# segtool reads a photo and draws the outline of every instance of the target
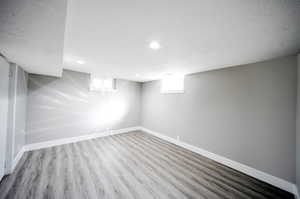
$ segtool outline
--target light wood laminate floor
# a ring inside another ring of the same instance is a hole
[[[129,133],[111,136],[54,147],[25,153],[14,172],[3,180],[0,186],[0,199],[32,199],[57,198],[82,199],[86,198],[113,199],[148,199],[152,198],[161,199],[231,199],[235,198],[242,199],[256,198],[261,199],[270,198],[275,199],[280,198],[285,199],[294,198],[291,194],[236,171],[197,154],[148,134],[136,131]]]

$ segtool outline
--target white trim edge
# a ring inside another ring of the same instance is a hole
[[[296,185],[283,179],[276,177],[261,171],[240,163],[229,159],[224,157],[205,150],[175,139],[153,131],[143,127],[141,127],[141,130],[145,132],[172,143],[187,149],[201,155],[220,163],[234,169],[253,177],[270,184],[293,194],[297,197],[298,193]]]
[[[141,128],[137,126],[135,127],[125,128],[116,130],[112,130],[96,133],[79,136],[53,140],[49,141],[42,142],[25,145],[25,151],[29,151],[56,146],[66,144],[73,143],[81,141],[93,139],[108,136],[118,134],[126,133],[131,131],[140,130]]]
[[[140,130],[142,128],[138,126],[135,127],[126,128],[115,130],[105,131],[103,132],[90,134],[81,136],[59,139],[43,142],[25,145],[22,148],[14,159],[12,164],[11,173],[13,172],[23,155],[26,151],[31,151],[40,149],[47,148],[60,145],[78,142],[81,141],[93,139],[107,136],[125,133],[132,131]]]
[[[17,158],[21,159],[20,154],[23,148],[21,150],[17,155],[15,159],[14,157],[15,153],[15,143],[16,125],[16,120],[17,102],[17,94],[18,78],[18,74],[19,66],[16,64],[14,64],[16,68],[15,71],[14,87],[13,90],[14,88],[12,111],[13,111],[12,116],[12,122],[13,120],[12,127],[12,138],[11,152],[10,156],[11,154],[12,165],[11,164],[12,170],[16,166],[15,163],[16,160],[19,161]]]
[[[186,143],[153,131],[143,127],[137,126],[133,127],[115,130],[100,132],[102,133],[96,133],[80,136],[60,139],[49,141],[37,143],[26,145],[21,149],[13,161],[12,172],[16,167],[23,155],[27,151],[31,151],[66,144],[87,140],[108,136],[113,135],[125,133],[133,131],[140,130],[153,135],[167,141],[182,147],[206,157],[229,167],[237,170],[248,175],[263,181],[277,187],[289,192],[295,195],[297,199],[300,199],[297,187],[296,185],[280,178],[271,175],[248,166],[213,153]]]
[[[16,167],[18,163],[21,159],[25,151],[25,147],[22,147],[20,151],[18,152],[16,156],[13,160],[10,172],[12,173]]]

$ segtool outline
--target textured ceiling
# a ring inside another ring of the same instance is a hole
[[[21,65],[30,72],[54,75],[59,75],[63,67],[68,69],[85,72],[94,73],[101,76],[143,81],[157,79],[167,73],[192,73],[265,60],[287,55],[296,54],[300,48],[300,0],[253,0],[249,1],[231,0],[222,1],[212,0],[126,0],[68,0],[67,9],[65,0],[26,0],[1,0],[0,15],[1,24],[0,29],[0,50],[10,59]],[[161,45],[161,49],[155,51],[147,47],[152,40],[158,41]],[[77,60],[82,60],[85,64],[78,64]],[[62,64],[62,56],[64,56],[64,64]],[[19,2],[15,4],[11,2]]]
[[[63,50],[65,26],[66,10],[66,0],[0,0],[0,52],[4,55],[11,61],[21,65],[27,72],[57,76],[61,75],[63,59]]]

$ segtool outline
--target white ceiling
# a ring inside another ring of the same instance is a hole
[[[62,70],[64,35],[65,29],[66,7],[66,0],[0,0],[0,52],[8,58],[12,62],[14,62],[22,66],[27,72],[49,75],[57,76],[61,75]]]
[[[293,54],[300,49],[300,0],[253,0],[249,1],[231,0],[222,1],[214,0],[126,0],[87,0],[70,0],[68,6],[68,15],[66,28],[65,51],[66,58],[74,56],[85,60],[86,64],[80,65],[66,60],[65,67],[74,70],[90,72],[97,72],[104,75],[134,80],[145,81],[159,78],[163,73],[191,73],[264,60],[285,55]],[[148,48],[147,43],[152,40],[158,40],[162,46],[161,50],[155,51]]]
[[[15,13],[14,20],[4,20],[6,26],[2,27],[3,20],[1,16],[0,37],[0,50],[11,59],[24,66],[29,72],[53,75],[60,73],[62,67],[78,71],[96,73],[101,76],[143,81],[157,79],[166,73],[192,73],[265,60],[281,56],[296,54],[300,48],[300,0],[253,0],[249,1],[233,0],[220,1],[216,0],[114,0],[68,0],[67,16],[65,29],[64,48],[64,62],[62,66],[63,30],[65,10],[63,0],[26,0],[6,0],[6,2],[19,1],[18,7]],[[156,51],[148,48],[149,42],[158,40],[162,47]],[[28,11],[35,9],[28,18],[18,14],[20,10]],[[32,1],[32,8],[26,10],[25,2]],[[78,64],[77,60],[83,60],[85,64]]]

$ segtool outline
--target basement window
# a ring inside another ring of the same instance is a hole
[[[91,74],[90,83],[90,91],[96,91],[107,92],[114,91],[116,90],[115,85],[115,79],[111,78],[99,78],[92,75]]]
[[[184,93],[184,76],[182,75],[177,75],[167,74],[161,81],[161,93]]]

